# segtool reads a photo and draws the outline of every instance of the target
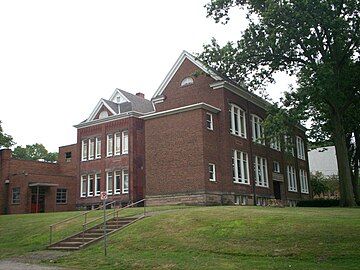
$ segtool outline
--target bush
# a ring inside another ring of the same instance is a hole
[[[334,207],[339,206],[340,203],[338,199],[315,199],[313,200],[307,200],[299,201],[297,204],[298,207]]]

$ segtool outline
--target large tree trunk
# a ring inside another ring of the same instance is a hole
[[[344,206],[351,207],[356,206],[351,178],[351,173],[347,147],[346,144],[346,138],[345,134],[342,120],[338,112],[334,112],[331,116],[332,123],[333,127],[333,135],[336,152],[338,167],[339,180],[340,194],[340,206]]]

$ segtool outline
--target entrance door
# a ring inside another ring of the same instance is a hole
[[[37,188],[32,188],[31,201],[31,213],[41,213],[45,212],[45,192],[44,188],[39,187],[39,193],[37,192]]]
[[[273,184],[274,189],[274,193],[275,199],[281,200],[281,185],[279,184],[282,184],[278,181],[274,181]]]

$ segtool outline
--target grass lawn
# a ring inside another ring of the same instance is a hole
[[[146,218],[113,235],[109,239],[108,257],[104,258],[102,242],[73,253],[69,256],[57,260],[54,264],[79,269],[330,269],[360,269],[360,209],[322,208],[276,208],[227,206],[229,207],[197,207],[176,209]],[[48,239],[37,227],[44,228],[55,220],[64,218],[67,213],[52,214],[0,216],[0,257],[6,257],[15,253],[44,248]],[[5,230],[9,235],[4,235]]]

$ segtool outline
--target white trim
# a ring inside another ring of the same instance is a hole
[[[95,176],[94,174],[90,174],[88,175],[87,184],[87,195],[88,197],[92,197],[94,194],[94,188]],[[93,183],[90,183],[90,180],[92,176],[92,180],[91,182]],[[92,187],[92,192],[90,192],[90,190]]]
[[[80,186],[80,197],[84,198],[84,196],[85,198],[87,194],[86,190],[87,184],[87,175],[85,174],[83,175],[81,175],[80,180],[81,181]],[[85,191],[83,188],[83,182],[85,182]]]
[[[216,81],[222,80],[222,78],[209,69],[199,61],[195,59],[195,57],[191,55],[191,54],[184,50],[180,55],[173,66],[168,73],[154,94],[153,97],[154,98],[162,94],[164,90],[175,74],[184,61],[187,59],[189,60],[198,67],[204,72],[210,75],[213,79],[218,80]]]
[[[126,102],[130,102],[125,96],[125,95],[120,92],[120,89],[116,88],[112,95],[111,96],[109,100],[114,102],[117,103],[117,102],[113,100],[117,94],[121,95],[124,100],[126,100]]]
[[[209,104],[201,102],[203,103],[198,103],[185,106],[172,109],[164,111],[158,112],[157,112],[139,117],[139,118],[146,119],[150,119],[165,116],[179,113],[193,110],[198,109],[204,109],[211,112],[216,113],[220,112],[222,110]]]
[[[214,182],[216,182],[216,165],[213,163],[209,163],[208,169],[209,171],[209,181]],[[213,176],[211,179],[211,172]],[[212,170],[209,169],[212,168]]]
[[[113,152],[115,156],[120,155],[121,155],[121,134],[120,132],[116,132],[113,137],[113,144],[114,148]]]
[[[214,130],[213,115],[211,113],[207,112],[206,113],[206,128],[209,130]],[[210,116],[210,121],[208,121],[207,116]],[[210,127],[208,127],[208,122],[210,125]]]
[[[129,171],[127,170],[122,170],[122,193],[124,194],[128,194],[129,192]],[[124,185],[125,181],[124,180],[124,176],[127,175],[127,186],[128,184],[127,190],[125,190]],[[124,172],[126,171],[127,173]]]
[[[103,104],[113,115],[114,115],[118,114],[103,100],[105,99],[100,99],[100,100],[97,104],[95,108],[90,115],[86,121],[86,122],[90,122],[90,121],[94,120],[94,118],[101,108]]]
[[[246,112],[240,107],[233,103],[230,103],[230,110],[229,108],[230,116],[230,134],[243,138],[247,138],[247,131],[246,116]],[[239,125],[238,126],[238,130],[235,130],[235,124]],[[235,118],[235,114],[237,115],[236,120]],[[243,124],[243,129],[241,125],[241,124]]]
[[[255,160],[254,164],[255,170],[255,182],[256,186],[260,187],[264,187],[268,188],[269,186],[268,176],[267,159],[263,157],[257,156],[255,156]],[[261,183],[260,181],[261,178]]]
[[[124,154],[128,154],[129,150],[129,134],[128,130],[124,130],[123,132],[122,130],[121,137],[121,153]]]
[[[296,172],[294,167],[290,165],[287,166],[287,171],[288,187],[288,191],[291,192],[297,192],[297,185]]]
[[[114,135],[112,134],[107,134],[106,139],[106,157],[110,157],[114,155]],[[110,136],[111,138],[111,145],[110,142]]]
[[[115,171],[114,172],[114,177],[113,175],[114,183],[114,194],[121,194],[121,184],[122,176],[122,172],[121,170],[117,170]],[[116,177],[119,177],[119,187],[117,184]]]
[[[233,150],[232,155],[232,161],[233,179],[233,183],[240,184],[250,185],[249,163],[249,158],[247,153],[237,150]],[[239,173],[239,168],[238,163],[240,163],[240,171]],[[238,160],[238,155],[240,155],[240,157]],[[246,162],[246,169],[244,166]],[[246,177],[245,179],[245,175],[246,173]],[[240,178],[239,176],[240,173]]]
[[[101,157],[101,139],[98,137],[96,137],[95,140],[95,159],[100,159]]]
[[[100,196],[100,192],[101,186],[100,187],[99,191],[97,188],[97,184],[100,183],[101,179],[101,175],[100,173],[96,173],[95,175],[94,184],[94,196]]]
[[[106,172],[106,191],[108,195],[112,195],[113,193],[114,181],[113,172]],[[112,185],[113,186],[109,187],[109,176],[111,176],[112,181]]]
[[[155,104],[161,103],[165,100],[165,96],[162,96],[158,97],[151,99],[152,103]]]

